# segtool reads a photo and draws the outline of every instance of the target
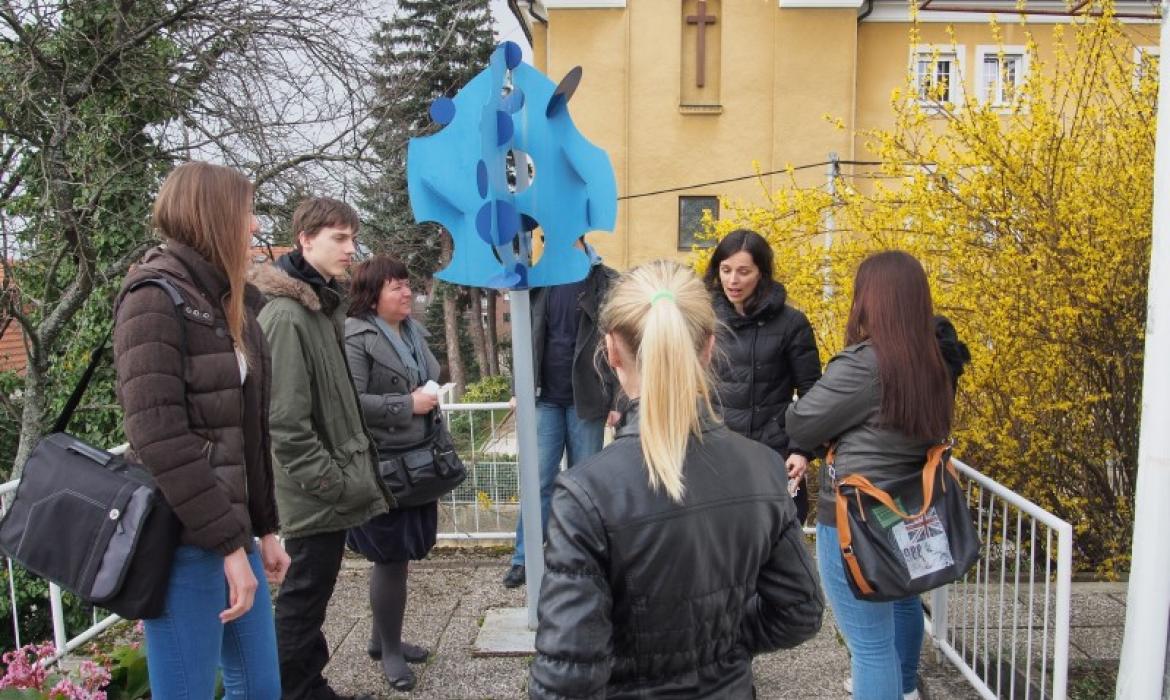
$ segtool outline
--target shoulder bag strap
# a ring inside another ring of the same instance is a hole
[[[102,359],[113,331],[112,326],[92,351],[89,363],[52,427],[51,432],[65,432],[74,413],[85,393]],[[168,294],[176,307],[182,306],[185,302],[176,287],[168,280],[162,277],[142,280],[126,290],[126,294],[145,285],[152,284],[163,288]],[[182,354],[186,355],[187,347],[186,328],[182,315],[178,314],[182,335],[181,346]]]

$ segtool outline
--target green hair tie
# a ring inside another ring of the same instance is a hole
[[[662,289],[653,294],[650,300],[651,306],[664,299],[674,303],[676,298],[674,293],[670,290]]]

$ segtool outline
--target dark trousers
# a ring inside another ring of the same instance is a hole
[[[801,526],[804,526],[809,510],[809,501],[808,490],[810,482],[808,478],[805,478],[801,481],[799,490],[794,499],[797,510],[798,520]]]
[[[328,603],[333,593],[345,548],[346,530],[286,539],[284,545],[292,562],[276,599],[275,620],[283,699],[288,700],[309,700],[325,689],[326,683],[321,673],[329,658],[329,649],[322,629]]]

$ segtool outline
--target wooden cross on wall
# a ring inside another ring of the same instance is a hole
[[[697,25],[698,32],[697,43],[697,53],[696,58],[697,62],[696,83],[701,89],[705,84],[705,59],[706,49],[705,32],[707,25],[712,25],[716,23],[716,17],[707,13],[707,0],[698,0],[698,14],[686,16],[686,22],[690,25]]]

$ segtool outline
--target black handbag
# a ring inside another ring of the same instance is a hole
[[[92,353],[91,361],[50,432],[37,443],[27,461],[10,507],[0,524],[0,550],[29,571],[55,583],[84,600],[129,619],[153,618],[163,614],[174,552],[179,544],[180,523],[145,468],[64,432],[103,355],[108,335]]]
[[[950,461],[950,445],[938,445],[930,449],[922,473],[882,482],[880,488],[858,473],[836,478],[833,469],[833,449],[827,459],[835,489],[838,538],[848,582],[856,598],[872,601],[889,601],[916,595],[953,582],[963,577],[981,556],[979,536],[956,471]]]
[[[379,450],[379,472],[383,481],[393,494],[399,507],[416,507],[436,501],[456,488],[466,479],[467,471],[456,451],[450,434],[440,413],[436,411],[426,417],[427,435],[419,442],[393,451]]]

